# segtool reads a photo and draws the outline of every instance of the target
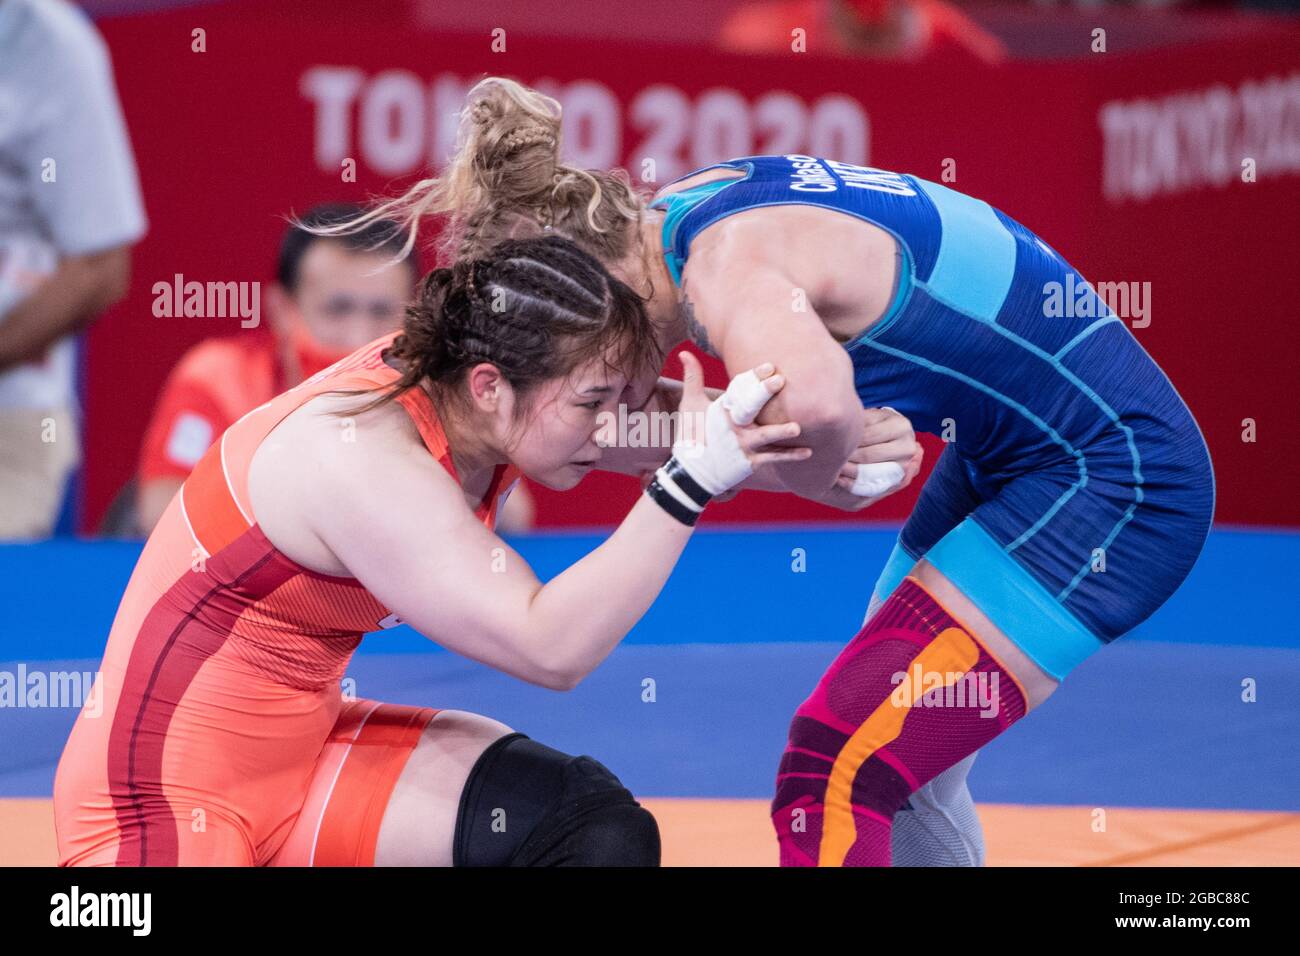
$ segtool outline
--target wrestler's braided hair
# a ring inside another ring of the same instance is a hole
[[[453,392],[468,370],[484,361],[496,366],[526,406],[526,396],[538,383],[566,374],[593,357],[609,356],[611,364],[630,375],[662,363],[641,297],[609,274],[596,259],[559,235],[501,242],[481,256],[431,271],[421,282],[416,303],[408,307],[402,331],[384,352],[384,358],[401,360],[402,376],[379,398],[347,415],[368,410],[427,380],[435,394]]]

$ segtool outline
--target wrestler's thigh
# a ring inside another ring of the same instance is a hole
[[[437,713],[423,732],[395,785],[381,824],[375,851],[375,864],[379,866],[450,866],[459,802],[471,769],[489,744],[513,731],[507,725],[488,717],[463,711],[443,710]]]

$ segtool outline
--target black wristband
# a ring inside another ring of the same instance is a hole
[[[687,526],[693,526],[696,522],[700,512],[692,511],[679,501],[659,483],[657,478],[646,487],[646,494],[650,497],[674,518]]]
[[[682,491],[701,508],[705,507],[711,500],[713,496],[705,490],[692,478],[678,459],[672,457],[663,467],[666,474],[677,486]]]

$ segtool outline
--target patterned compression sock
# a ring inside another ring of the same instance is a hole
[[[783,865],[890,866],[891,828],[895,811],[921,786],[994,738],[1026,713],[1022,690],[972,634],[946,612],[915,579],[906,578],[841,654],[794,716],[777,778],[777,791],[771,807]]]
[[[894,816],[891,841],[892,867],[978,867],[984,865],[985,853],[982,826],[966,780],[977,754],[973,752],[913,792]]]

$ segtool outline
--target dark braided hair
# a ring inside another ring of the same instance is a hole
[[[613,350],[612,365],[632,375],[663,363],[642,299],[574,243],[558,236],[502,241],[484,255],[431,271],[420,284],[417,302],[407,308],[403,330],[383,353],[383,358],[401,360],[402,377],[383,389],[385,394],[358,409],[334,414],[355,414],[375,408],[427,379],[437,391],[448,397],[472,367],[484,361],[496,366],[526,406],[526,395],[541,382],[567,374],[580,365]]]

